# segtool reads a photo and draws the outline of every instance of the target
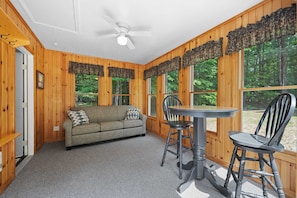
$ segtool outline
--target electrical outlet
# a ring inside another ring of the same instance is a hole
[[[59,129],[60,131],[59,126],[54,126],[53,129],[53,131],[59,131]]]

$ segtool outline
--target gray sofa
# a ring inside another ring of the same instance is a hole
[[[65,129],[65,146],[68,151],[74,146],[104,141],[134,136],[144,136],[146,133],[146,115],[139,113],[139,118],[137,119],[133,118],[127,119],[127,111],[134,107],[130,105],[123,105],[121,106],[101,106],[83,107],[79,107],[71,108],[72,111],[84,110],[89,120],[89,123],[79,125],[74,127],[71,119],[66,119],[63,124],[63,128]]]

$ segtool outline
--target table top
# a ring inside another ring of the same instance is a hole
[[[175,114],[188,116],[197,117],[229,117],[234,116],[235,112],[239,110],[237,108],[221,106],[170,106],[169,108],[171,112]]]

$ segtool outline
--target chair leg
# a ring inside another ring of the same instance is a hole
[[[236,185],[235,198],[240,198],[241,191],[242,187],[242,182],[244,174],[244,170],[246,158],[246,150],[244,149],[243,148],[241,157],[240,162],[238,176],[238,182],[237,180]]]
[[[182,131],[178,130],[177,133],[177,149],[176,154],[177,152],[176,158],[178,159],[180,155],[180,152],[182,152],[182,149],[180,149],[180,145],[179,147],[181,140],[182,142],[182,138],[180,138],[180,134],[182,134]]]
[[[163,166],[166,155],[170,141],[171,137],[172,129],[170,128],[166,142],[164,150],[162,159],[161,164],[161,166]]]
[[[182,130],[178,130],[178,146],[179,154],[178,152],[179,162],[179,179],[182,179],[182,153],[183,155],[182,148],[182,143],[183,145],[182,138]]]
[[[283,189],[281,180],[279,174],[276,162],[275,161],[273,154],[269,154],[270,161],[273,175],[274,175],[274,178],[277,189],[278,196],[281,198],[285,198],[285,195]]]
[[[190,128],[187,129],[188,133],[188,136],[190,140],[190,145],[192,151],[193,148],[193,140],[190,130]]]
[[[238,146],[235,146],[233,150],[233,151],[230,162],[228,169],[227,175],[225,180],[224,187],[227,188],[229,183],[230,178],[233,170],[233,167],[235,160],[237,152]]]
[[[265,175],[261,175],[262,186],[263,194],[264,197],[268,197],[267,188],[267,182],[265,178],[266,177]],[[265,172],[264,164],[263,155],[264,154],[260,153],[258,155],[259,159],[259,163],[260,169],[262,172]]]

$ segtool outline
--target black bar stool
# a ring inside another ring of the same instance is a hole
[[[187,151],[192,150],[192,137],[190,131],[190,126],[192,126],[192,122],[184,120],[184,116],[183,116],[172,114],[171,114],[169,109],[167,108],[170,106],[181,106],[182,104],[180,100],[175,96],[174,95],[170,95],[166,97],[165,97],[163,101],[163,109],[164,113],[167,123],[170,127],[168,134],[162,159],[161,166],[163,166],[166,155],[167,152],[171,153],[175,155],[179,158],[179,178],[182,179],[182,154]],[[187,147],[183,146],[183,141],[181,141],[185,138],[190,139],[190,143],[191,147]],[[170,147],[175,145],[177,146],[177,150],[175,151],[170,149]],[[187,131],[188,132],[184,135],[183,131]],[[173,130],[177,130],[174,133]]]
[[[268,197],[267,189],[266,185],[267,183],[277,192],[279,197],[283,198],[285,195],[283,189],[276,162],[273,155],[276,152],[281,152],[284,150],[284,146],[280,142],[286,126],[294,113],[296,105],[296,99],[294,95],[289,93],[284,93],[277,96],[268,106],[262,116],[254,134],[234,131],[229,132],[229,136],[235,146],[233,152],[224,186],[227,190],[231,174],[236,182],[235,197],[237,198],[241,195],[245,195],[255,197],[259,197],[250,192],[242,192],[242,184],[243,176],[260,178],[262,182],[263,197]],[[259,163],[259,170],[245,169],[245,165],[246,161],[253,161]],[[250,158],[246,156],[247,151],[257,153],[257,158]],[[239,161],[239,166],[238,170],[234,168],[235,159]],[[265,167],[269,167],[272,172],[265,171]],[[274,182],[269,178],[274,177]]]

